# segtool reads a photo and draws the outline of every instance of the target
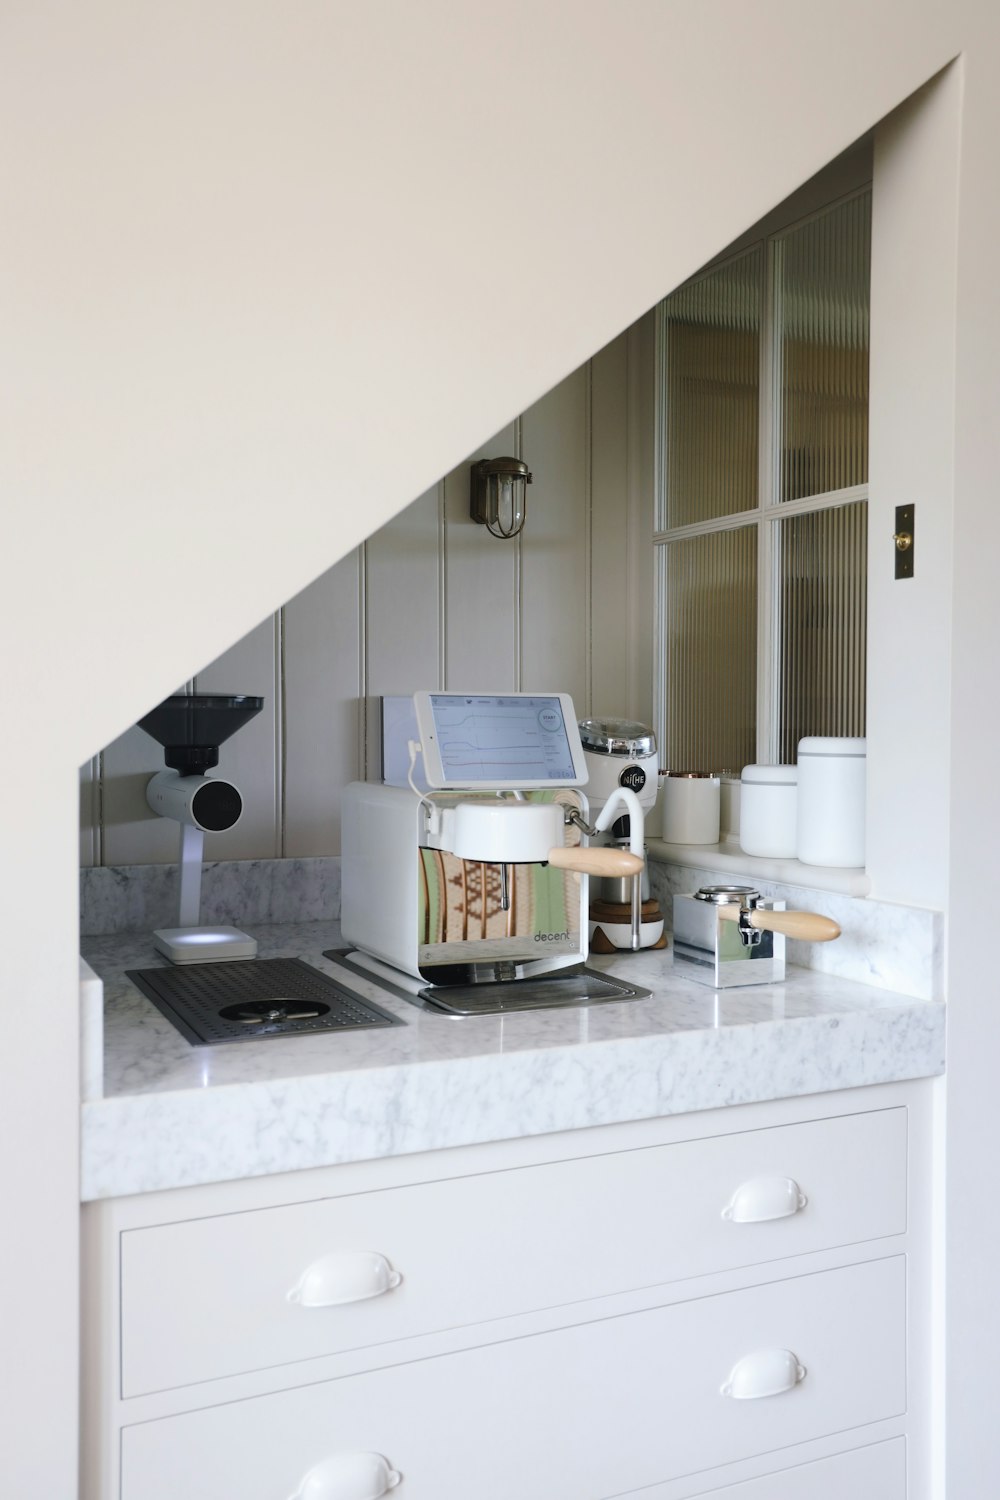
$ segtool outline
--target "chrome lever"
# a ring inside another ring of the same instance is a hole
[[[598,830],[586,821],[578,809],[572,808],[567,808],[564,813],[564,826],[576,825],[588,838],[595,837]]]

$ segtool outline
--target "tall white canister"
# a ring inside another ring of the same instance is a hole
[[[866,774],[866,740],[861,738],[808,737],[800,741],[798,747],[798,781],[797,858],[804,863],[834,867],[863,867],[865,861]]]

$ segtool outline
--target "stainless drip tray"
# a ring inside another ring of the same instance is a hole
[[[639,986],[580,965],[550,974],[501,982],[486,982],[424,987],[413,993],[391,983],[381,973],[377,974],[351,961],[350,950],[329,950],[324,956],[395,995],[425,1008],[458,1017],[504,1013],[516,1011],[587,1006],[598,1003],[646,998],[651,992]]]
[[[298,959],[274,959],[188,965],[177,969],[161,967],[127,972],[127,976],[192,1045],[211,1045],[271,1037],[407,1024],[328,975]]]
[[[424,988],[418,993],[426,1004],[448,1014],[462,1016],[503,1013],[513,1011],[583,1006],[608,1001],[620,1001],[645,997],[650,991],[582,967],[568,972],[536,978],[458,986]]]

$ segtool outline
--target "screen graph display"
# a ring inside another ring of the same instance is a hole
[[[445,786],[506,785],[525,786],[579,782],[580,772],[560,695],[469,695],[428,693],[435,746]],[[579,737],[574,720],[571,728],[577,741]]]

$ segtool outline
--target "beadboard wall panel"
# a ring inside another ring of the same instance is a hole
[[[378,774],[377,697],[423,688],[567,691],[580,713],[649,715],[651,700],[651,593],[652,463],[639,428],[649,419],[643,375],[631,367],[652,346],[625,334],[482,445],[478,451],[184,686],[190,690],[260,694],[265,709],[220,749],[220,774],[232,777],[244,796],[244,817],[230,833],[206,836],[206,858],[223,860],[331,855],[339,853],[341,792],[351,779]],[[143,731],[131,728],[81,771],[81,863],[110,865],[175,862],[178,851],[178,827],[153,815],[144,800],[147,781],[163,764],[161,751]],[[524,457],[533,472],[525,531],[511,542],[496,540],[469,516],[469,470],[474,459],[506,454]]]
[[[604,716],[626,717],[629,713],[627,660],[629,655],[627,590],[628,576],[628,336],[624,333],[592,359],[591,483],[592,487],[591,535],[591,672],[590,695],[593,711]]]
[[[570,693],[580,716],[589,712],[590,570],[590,365],[575,372],[534,405],[521,420],[521,445],[534,479],[528,491],[527,521],[521,536],[521,569],[518,686],[523,691],[562,691]]]
[[[516,691],[519,684],[519,617],[517,608],[521,539],[510,542],[496,539],[470,517],[470,464],[484,457],[519,456],[518,423],[510,423],[488,440],[445,479],[445,537],[446,561],[445,630],[445,689],[454,690]]]
[[[95,758],[80,767],[80,867],[90,867],[100,863],[99,837],[100,833],[99,783],[99,760]]]
[[[284,606],[283,615],[284,830],[283,855],[304,857],[322,855],[339,850],[341,786],[361,775],[361,704],[363,664],[363,629],[362,550],[357,548]]]
[[[630,327],[625,336],[628,344],[626,425],[627,429],[627,496],[625,529],[627,534],[626,647],[628,717],[653,725],[654,621],[654,550],[651,544],[654,526],[655,318],[651,311]]]
[[[365,693],[372,695],[408,694],[416,690],[442,687],[445,679],[444,602],[446,561],[445,522],[445,481],[427,491],[365,543]]]
[[[263,709],[220,748],[219,775],[232,778],[243,796],[243,811],[237,826],[225,833],[205,834],[205,860],[279,857],[281,850],[281,774],[280,712],[281,678],[279,641],[281,621],[280,613],[263,622],[194,677],[194,692],[255,695],[264,698]]]
[[[151,775],[164,768],[163,752],[146,732],[133,725],[104,749],[100,757],[101,776],[100,799],[100,862],[105,865],[176,862],[179,855],[180,834],[178,825],[153,813],[146,800],[146,788]],[[177,692],[191,690],[191,682],[178,686]]]

